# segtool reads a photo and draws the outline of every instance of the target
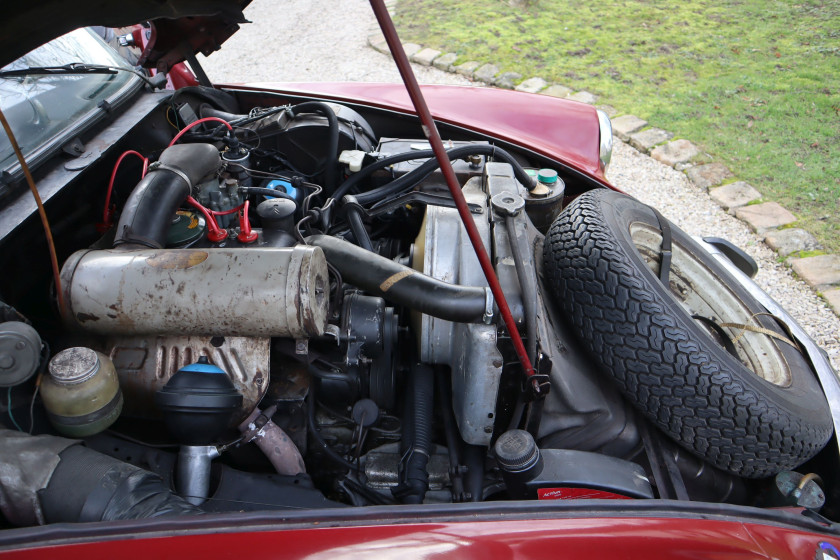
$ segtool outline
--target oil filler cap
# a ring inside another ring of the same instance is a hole
[[[236,389],[226,373],[221,368],[209,363],[208,357],[200,357],[198,362],[181,368],[155,396],[156,403],[163,411],[166,424],[173,436],[183,445],[211,445],[214,441],[229,425],[233,415],[242,405],[243,397]]]
[[[538,463],[540,456],[540,452],[532,435],[524,430],[509,430],[501,435],[496,442],[495,451],[498,464],[506,472],[521,472],[529,469]]]

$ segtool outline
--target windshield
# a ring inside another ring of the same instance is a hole
[[[111,74],[68,74],[52,75],[36,74],[13,77],[0,77],[0,105],[24,154],[27,158],[60,136],[71,131],[83,121],[88,113],[120,91],[125,85],[139,79],[130,72],[118,72]],[[21,70],[34,67],[60,66],[72,63],[96,64],[131,69],[133,68],[90,29],[79,29],[56,39],[34,50],[6,66],[2,70]],[[6,172],[17,163],[9,140],[4,133],[0,138],[0,170]]]

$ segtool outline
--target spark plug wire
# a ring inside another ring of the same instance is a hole
[[[140,158],[143,163],[141,178],[145,177],[149,164],[149,159],[138,152],[133,150],[128,150],[119,156],[113,168],[108,184],[103,212],[103,218],[102,223],[96,225],[99,233],[103,233],[113,226],[113,210],[111,206],[111,198],[117,172],[121,163],[127,156],[132,155]]]
[[[187,203],[198,210],[204,215],[208,227],[207,238],[212,242],[218,242],[222,241],[228,237],[228,232],[225,230],[220,228],[217,223],[210,210],[202,205],[190,195],[186,200]]]

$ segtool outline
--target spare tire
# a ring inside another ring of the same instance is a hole
[[[798,466],[815,455],[825,445],[833,432],[829,406],[807,360],[795,346],[768,334],[720,324],[746,324],[788,338],[783,329],[741,285],[689,236],[672,224],[673,257],[667,289],[658,278],[662,236],[657,216],[651,208],[628,196],[601,188],[579,196],[553,223],[544,242],[544,266],[550,291],[596,362],[615,380],[623,393],[648,418],[683,447],[720,468],[744,477],[761,478]]]

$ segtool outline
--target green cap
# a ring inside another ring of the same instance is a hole
[[[542,183],[549,184],[553,184],[557,182],[558,176],[557,172],[552,169],[544,168],[539,170],[538,177],[538,181]]]

